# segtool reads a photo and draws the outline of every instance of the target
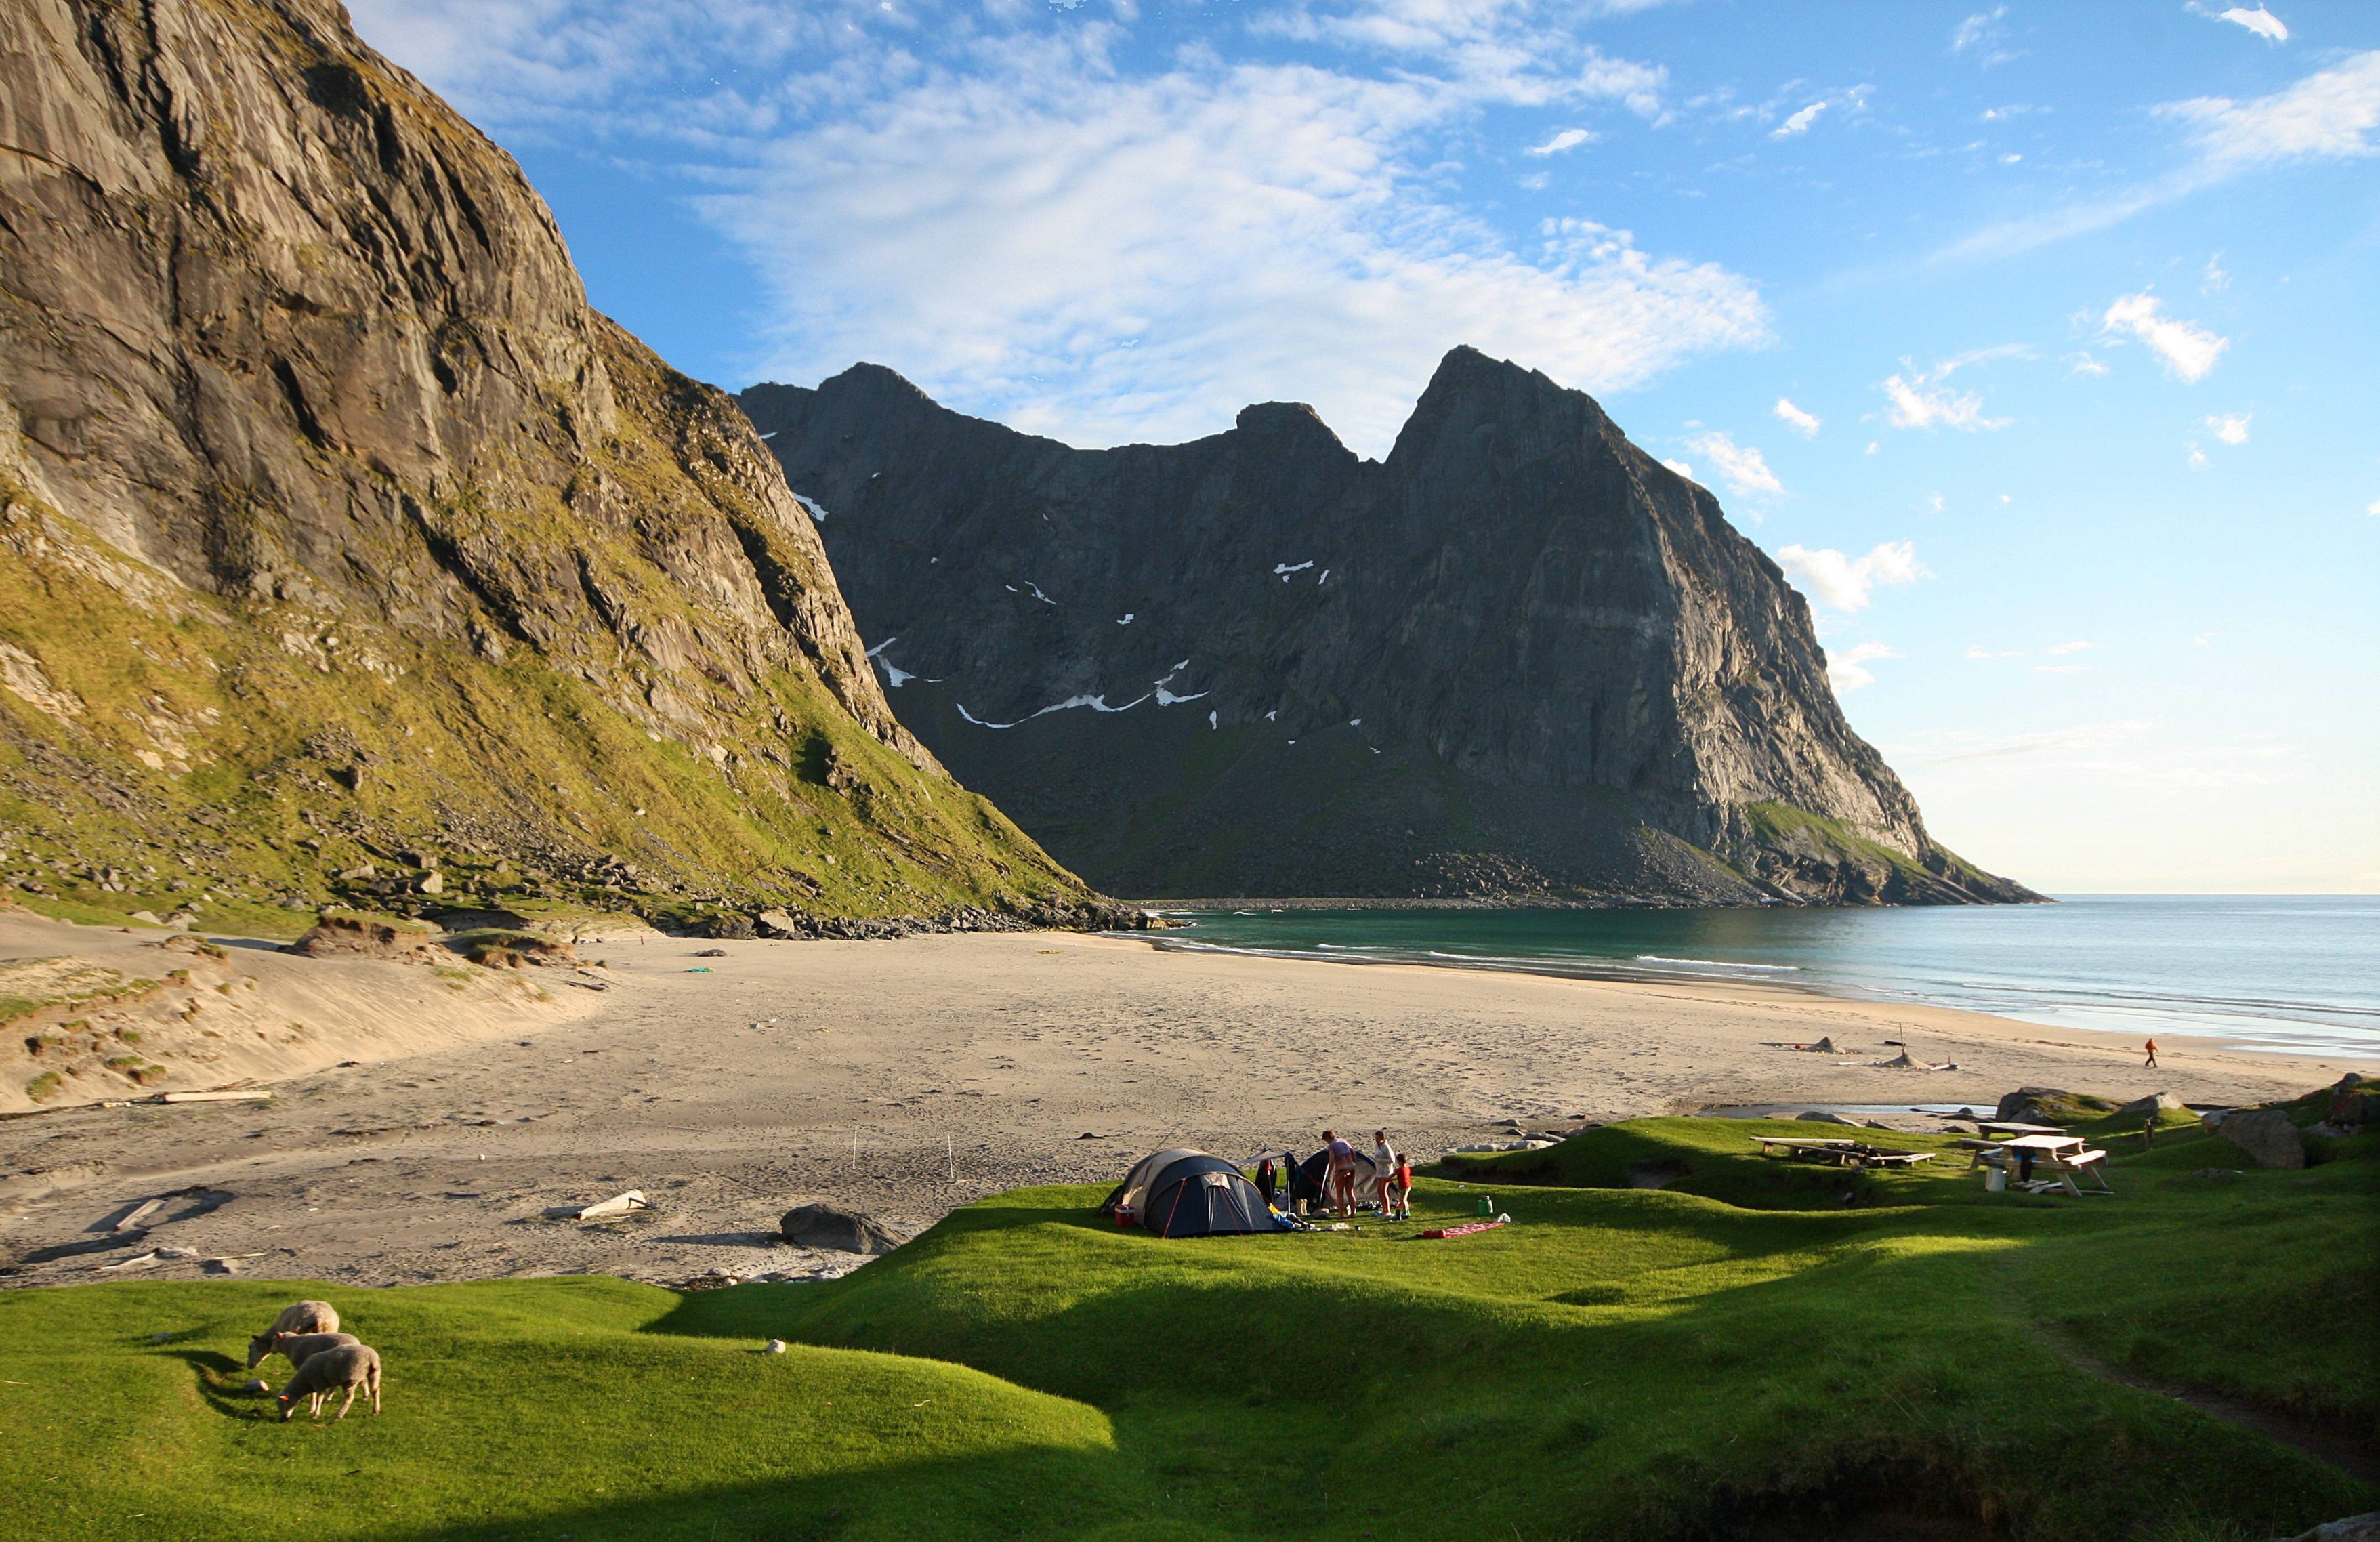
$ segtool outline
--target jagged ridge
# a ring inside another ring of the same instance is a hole
[[[1804,601],[1702,490],[1633,446],[1588,395],[1462,347],[1447,356],[1385,463],[1358,458],[1305,406],[1252,406],[1230,431],[1185,444],[1079,451],[941,409],[891,370],[862,365],[812,390],[764,384],[739,396],[799,492],[825,509],[826,544],[906,725],[1074,868],[1109,891],[1144,895],[1497,895],[1601,903],[1961,902],[2033,897],[1939,848],[1902,784],[1840,716]]]

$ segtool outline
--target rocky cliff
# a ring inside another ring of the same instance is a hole
[[[1385,463],[1358,458],[1305,406],[1252,406],[1230,431],[1186,444],[1080,451],[944,410],[889,370],[862,365],[814,389],[758,385],[738,397],[814,516],[903,723],[1063,861],[1106,890],[1144,896],[1493,896],[1603,903],[1953,903],[2034,898],[1934,844],[1908,791],[1839,711],[1806,606],[1772,563],[1729,525],[1714,497],[1634,447],[1588,395],[1461,348],[1447,356]]]
[[[809,520],[742,415],[590,309],[552,218],[513,162],[413,79],[367,48],[329,0],[11,0],[0,23],[0,876],[55,910],[191,909],[211,921],[256,923],[340,895],[381,905],[605,904],[692,923],[773,905],[844,917],[1067,908],[1086,892],[986,802],[962,790],[887,708]]]

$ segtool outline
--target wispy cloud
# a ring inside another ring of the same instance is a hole
[[[1769,135],[1770,139],[1780,140],[1794,137],[1806,133],[1820,115],[1831,104],[1827,102],[1822,101],[1809,103],[1792,114]]]
[[[2211,415],[2204,419],[2204,425],[2214,436],[2224,443],[2236,446],[2247,443],[2250,437],[2250,426],[2252,414]]]
[[[2092,650],[2095,645],[2089,640],[2073,640],[2048,646],[2044,651],[2050,656],[2059,656],[2075,654]]]
[[[1920,766],[1939,766],[1968,761],[2105,751],[2153,732],[2159,726],[2154,720],[2121,720],[2113,722],[1998,735],[1954,730],[1921,735],[1888,748],[1894,758]]]
[[[1827,651],[1827,666],[1830,684],[1839,694],[1864,688],[1875,683],[1876,674],[1864,666],[1875,661],[1900,658],[1902,654],[1881,641],[1865,641],[1840,653],[1830,650]]]
[[[1908,584],[1932,575],[1918,560],[1912,541],[1881,543],[1855,560],[1834,549],[1808,549],[1795,543],[1780,549],[1775,556],[1785,572],[1836,610],[1850,613],[1866,608],[1875,587]]]
[[[1691,447],[1708,457],[1730,490],[1741,495],[1782,493],[1783,488],[1757,447],[1740,445],[1723,431],[1708,431],[1687,442]]]
[[[2372,133],[2380,124],[2380,49],[2352,55],[2335,67],[2315,73],[2277,92],[2245,102],[2216,97],[2190,99],[2158,107],[2158,115],[2192,128],[2183,144],[2192,158],[2172,172],[2106,195],[1992,225],[1951,243],[1935,254],[1937,261],[1970,261],[2016,254],[2063,239],[2111,227],[2152,207],[2201,191],[2257,169],[2298,160],[2362,158],[2380,152]]]
[[[2105,376],[2111,372],[2109,367],[2095,358],[2091,354],[2086,351],[2071,356],[2070,374],[2081,377],[2095,377]]]
[[[1805,438],[1815,438],[1822,425],[1822,420],[1816,416],[1798,407],[1789,399],[1780,397],[1772,410],[1774,415]]]
[[[405,39],[402,54],[492,129],[629,158],[711,190],[692,203],[759,275],[738,305],[759,312],[742,376],[811,382],[863,358],[892,366],[951,405],[1082,444],[1191,436],[1224,426],[1250,400],[1305,399],[1359,451],[1383,452],[1441,354],[1466,341],[1597,393],[1625,389],[1700,353],[1767,343],[1767,311],[1754,283],[1719,264],[1644,249],[1631,232],[1583,219],[1555,221],[1516,241],[1471,212],[1434,169],[1497,108],[1614,109],[1658,119],[1667,79],[1659,67],[1609,55],[1583,35],[1586,15],[1517,3],[1293,6],[1248,21],[1283,47],[1135,54],[1130,29],[1083,11],[1052,27],[1041,6],[892,7],[839,0],[795,7],[747,0],[356,0],[367,36]]]
[[[1548,157],[1594,141],[1598,136],[1585,128],[1572,127],[1558,132],[1543,143],[1524,150],[1524,153],[1531,156]]]
[[[1902,360],[1906,374],[1897,372],[1880,384],[1888,401],[1887,419],[1891,427],[1906,429],[1952,428],[1969,431],[2010,427],[2014,419],[1985,417],[1980,395],[1952,390],[1944,384],[1960,368],[1996,358],[2022,355],[2028,351],[2016,345],[1973,351],[1944,361],[1926,370],[1916,370],[1907,359]]]
[[[2163,314],[2161,299],[2146,291],[2119,297],[2109,306],[2101,322],[2103,334],[2129,334],[2145,343],[2160,358],[2169,373],[2187,382],[2196,382],[2212,370],[2229,341],[2195,323]]]
[[[1989,11],[1971,14],[1953,31],[1949,52],[1955,55],[1973,55],[1985,67],[2010,61],[2022,55],[2007,48],[2006,20],[2009,7],[2002,6]]]
[[[2208,18],[2235,24],[2272,43],[2286,42],[2290,34],[2283,21],[2261,5],[2254,10],[2235,6],[2217,11],[2194,0],[2184,7],[2192,13]]]

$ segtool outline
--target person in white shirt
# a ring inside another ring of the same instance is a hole
[[[1393,1214],[1395,1201],[1394,1186],[1397,1155],[1387,1142],[1385,1130],[1375,1130],[1376,1196],[1380,1214],[1385,1220]]]

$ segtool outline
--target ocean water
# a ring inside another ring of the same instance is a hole
[[[2258,1049],[2342,1057],[2380,1071],[2380,896],[2075,896],[2051,905],[1833,909],[1595,910],[1269,910],[1256,901],[1241,911],[1168,911],[1184,929],[1165,934],[1166,945],[1354,961],[1373,960],[1624,978],[1730,980],[1988,1012],[2047,1026],[2108,1030],[2140,1037],[2222,1036]]]

